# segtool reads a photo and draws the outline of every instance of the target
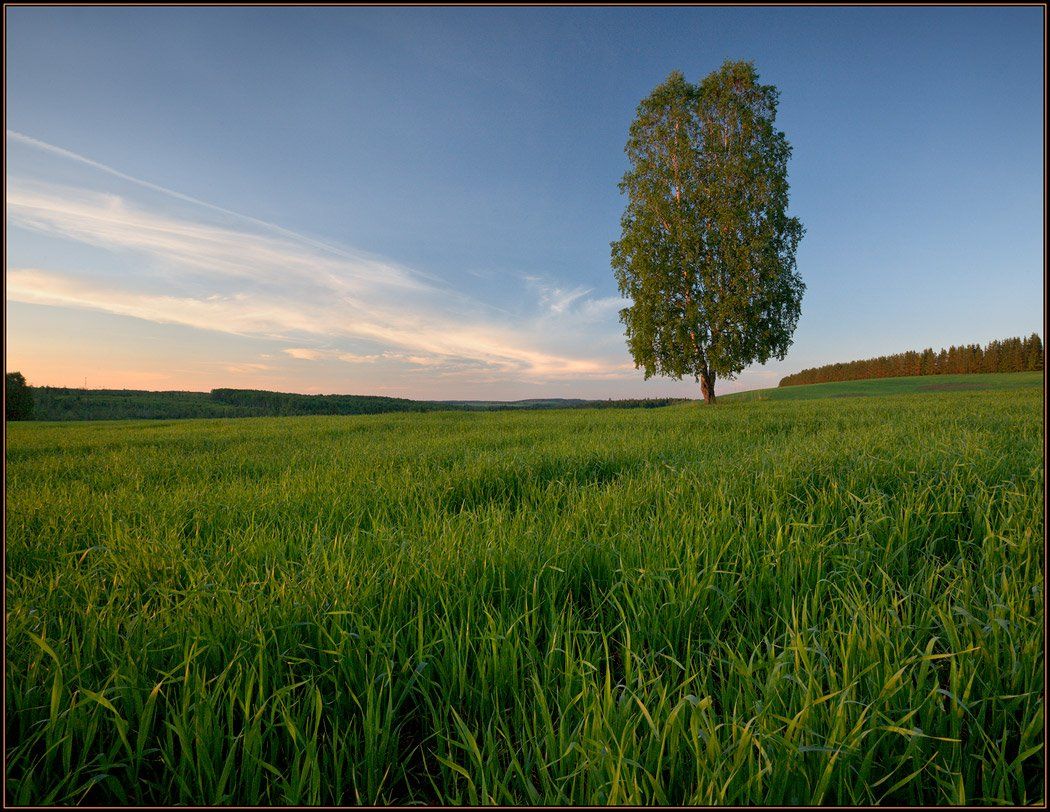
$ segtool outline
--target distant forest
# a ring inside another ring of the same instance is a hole
[[[307,415],[349,415],[399,412],[478,411],[566,408],[652,408],[685,401],[671,398],[613,400],[543,399],[512,401],[422,401],[390,397],[355,395],[305,395],[258,390],[218,389],[208,392],[121,390],[92,390],[44,386],[27,388],[32,392],[31,412],[20,418],[46,421],[252,417]]]
[[[863,360],[832,364],[804,370],[784,378],[779,383],[780,387],[796,385],[882,378],[950,374],[1018,372],[1043,370],[1044,348],[1039,336],[1034,333],[1027,338],[1016,337],[992,342],[983,347],[977,344],[950,347],[936,352],[932,348]]]

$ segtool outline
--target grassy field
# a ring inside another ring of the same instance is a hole
[[[7,799],[9,803],[261,804],[293,803],[803,804],[1034,803],[1044,800],[1044,523],[1043,393],[1040,379],[1009,389],[790,401],[744,401],[633,410],[417,414],[7,426]]]
[[[895,394],[914,394],[943,391],[1011,390],[1042,386],[1043,372],[1031,372],[916,376],[789,386],[749,391],[725,395],[724,398],[734,400],[803,400],[834,397],[862,397]]]

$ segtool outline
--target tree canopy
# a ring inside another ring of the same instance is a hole
[[[21,372],[11,372],[5,374],[5,419],[9,421],[14,420],[25,420],[33,418],[34,404],[32,392]]]
[[[779,93],[773,85],[761,85],[752,62],[728,62],[694,86],[677,70],[638,105],[625,150],[631,165],[619,185],[628,202],[621,220],[622,238],[612,243],[612,263],[621,293],[633,303],[620,313],[634,362],[649,376],[695,377],[707,402],[713,402],[716,378],[732,379],[748,365],[786,356],[799,317],[804,285],[796,270],[795,252],[805,230],[798,218],[788,216],[787,162],[792,152],[784,134],[774,128]]]

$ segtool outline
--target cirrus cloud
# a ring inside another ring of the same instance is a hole
[[[493,374],[534,381],[581,378],[606,379],[630,376],[634,366],[606,353],[587,353],[585,337],[575,329],[605,312],[604,300],[586,299],[589,289],[542,288],[535,315],[518,319],[494,318],[494,309],[433,278],[380,258],[325,243],[131,177],[56,147],[18,135],[31,145],[80,161],[202,209],[241,218],[241,224],[220,223],[186,212],[174,212],[108,192],[10,177],[7,186],[8,226],[103,249],[135,264],[135,273],[99,273],[80,268],[8,267],[7,298],[13,301],[91,309],[158,322],[295,343],[284,353],[299,360],[336,360],[353,364],[387,362],[430,368],[450,375]],[[347,346],[322,351],[336,342]]]

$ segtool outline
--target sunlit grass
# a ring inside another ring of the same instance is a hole
[[[886,378],[785,386],[726,394],[723,399],[738,400],[804,400],[820,398],[868,396],[946,391],[1007,390],[1042,386],[1043,372],[948,374]]]
[[[537,804],[804,804],[1031,803],[1043,800],[1043,467],[1042,388],[824,400],[677,406],[658,410],[402,415],[7,426],[7,799],[10,803],[240,804],[467,803]]]

